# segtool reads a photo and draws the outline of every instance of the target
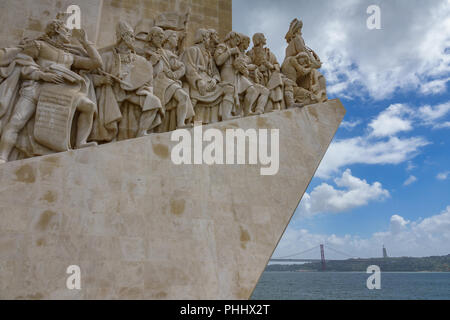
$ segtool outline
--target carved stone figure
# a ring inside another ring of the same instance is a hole
[[[166,113],[163,123],[157,131],[160,132],[172,131],[178,128],[184,128],[186,125],[186,119],[190,120],[194,115],[193,107],[188,93],[182,88],[182,84],[180,80],[185,74],[185,66],[173,52],[162,48],[165,37],[164,31],[158,27],[153,27],[149,34],[148,41],[148,45],[145,51],[146,56],[148,57],[153,66],[154,76],[154,93],[160,100],[163,107],[165,107]],[[173,110],[174,114],[170,114]]]
[[[215,60],[220,70],[222,81],[233,85],[235,89],[235,98],[236,106],[240,106],[240,100],[243,99],[243,107],[244,115],[246,116],[254,114],[262,114],[264,111],[265,104],[262,98],[257,102],[259,94],[253,83],[249,80],[247,76],[237,70],[241,68],[240,64],[242,64],[239,58],[240,52],[238,46],[240,42],[239,35],[235,32],[231,31],[226,37],[223,43],[218,46],[215,53]],[[255,104],[257,104],[254,113],[252,109]]]
[[[74,49],[69,46],[72,36],[62,20],[55,20],[47,25],[45,34],[37,40],[29,42],[23,52],[34,60],[21,73],[22,82],[18,100],[7,124],[4,128],[0,144],[0,162],[7,162],[13,149],[15,148],[19,134],[27,125],[37,111],[36,123],[30,122],[27,135],[31,145],[28,156],[40,155],[53,152],[66,151],[70,149],[70,138],[71,126],[75,111],[79,111],[75,147],[80,148],[96,145],[87,141],[91,130],[96,107],[95,102],[88,98],[88,86],[84,78],[71,70],[72,68],[77,69],[92,70],[101,67],[103,61],[94,46],[88,40],[85,31],[78,30],[74,35],[82,46],[89,57],[74,54]],[[41,145],[44,152],[33,151],[33,145]]]
[[[205,124],[212,123],[222,120],[233,119],[232,113],[234,105],[234,86],[230,83],[225,83],[221,82],[221,77],[216,65],[214,59],[209,50],[210,44],[210,32],[205,29],[200,29],[196,31],[195,40],[195,45],[187,49],[182,56],[182,60],[186,67],[186,81],[187,79],[191,99],[195,112],[195,121],[200,121]]]
[[[286,51],[286,57],[282,69],[286,70],[293,67],[300,70],[297,60],[300,53],[306,53],[309,59],[309,63],[313,69],[311,71],[313,82],[306,87],[310,87],[310,89],[306,88],[314,93],[319,98],[319,102],[323,102],[328,100],[326,92],[326,81],[323,75],[317,70],[321,68],[322,64],[317,54],[311,49],[307,47],[302,36],[303,21],[295,19],[291,22],[289,30],[285,38],[288,44]],[[297,84],[301,87],[305,87],[299,84]],[[286,65],[292,65],[290,66],[284,66]]]
[[[171,52],[175,55],[178,55],[178,45],[179,41],[178,34],[176,31],[170,30],[166,30],[165,33],[165,37],[163,43],[163,48]]]
[[[296,56],[287,58],[282,68],[283,74],[288,78],[285,82],[286,87],[285,90],[285,94],[286,104],[290,107],[294,106],[295,104],[304,105],[316,103],[320,102],[321,96],[314,94],[320,89],[317,76],[311,64],[309,56],[305,52],[301,52]]]
[[[211,29],[198,29],[195,35],[194,46],[184,49],[189,13],[166,12],[149,19],[140,20],[134,29],[126,23],[119,22],[116,28],[117,42],[113,45],[97,51],[83,30],[68,30],[63,20],[68,17],[63,14],[47,26],[46,34],[36,39],[24,39],[15,47],[0,49],[0,163],[20,159],[133,138],[192,126],[193,120],[205,124],[327,101],[326,82],[319,70],[322,64],[317,54],[305,45],[302,35],[303,22],[294,18],[285,37],[288,44],[285,59],[281,67],[269,48],[264,34],[256,33],[253,37],[253,48],[249,51],[251,40],[248,36],[230,31],[221,44],[217,30]]]
[[[263,33],[256,33],[253,37],[253,41],[254,47],[249,51],[248,55],[251,59],[252,63],[257,66],[259,74],[262,75],[261,84],[270,90],[270,98],[268,110],[280,110],[284,107],[283,100],[283,83],[282,76],[280,72],[280,66],[274,54],[266,47],[267,41]]]
[[[252,63],[252,59],[247,55],[247,51],[250,45],[250,38],[243,34],[238,34],[240,39],[239,49],[240,53],[235,64],[239,72],[240,72],[245,76],[252,81],[260,96],[258,99],[260,99],[258,104],[261,106],[261,110],[257,110],[259,114],[265,111],[262,107],[264,104],[267,108],[270,92],[270,90],[263,85],[263,75],[259,70],[257,66]],[[240,111],[236,113],[240,116]]]
[[[117,37],[117,44],[102,54],[104,66],[99,75],[95,76],[95,82],[98,101],[98,113],[91,136],[92,141],[107,142],[117,140],[123,140],[148,135],[161,124],[164,116],[164,110],[159,99],[153,93],[153,67],[145,58],[138,55],[134,52],[134,45],[135,39],[133,30],[126,22],[119,22],[116,29]]]

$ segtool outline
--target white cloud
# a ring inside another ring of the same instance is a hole
[[[450,80],[450,78],[446,78],[444,79],[440,79],[432,81],[422,84],[420,89],[421,93],[425,94],[426,95],[434,95],[438,94],[445,93],[447,89],[447,84]]]
[[[354,121],[344,121],[341,123],[341,127],[350,131],[354,129],[355,127],[359,126],[362,122],[361,120],[358,120]]]
[[[436,178],[439,180],[443,180],[441,181],[448,180],[446,179],[450,176],[450,172],[442,172],[444,173],[439,173]]]
[[[446,122],[440,123],[433,126],[434,129],[445,129],[450,128],[450,121],[448,121]]]
[[[321,213],[336,213],[345,212],[355,208],[367,205],[371,201],[377,201],[382,200],[390,196],[389,192],[382,188],[381,183],[377,182],[370,184],[365,180],[352,176],[351,170],[347,169],[340,178],[334,179],[336,186],[340,189],[336,189],[331,185],[324,183],[316,187],[310,194],[306,193],[305,194],[297,212],[297,218],[311,217]]]
[[[418,167],[411,161],[408,161],[408,164],[406,169],[407,171],[411,171],[415,169],[416,168]]]
[[[331,174],[335,173],[341,168],[356,164],[368,164],[372,165],[399,164],[411,159],[418,154],[419,149],[429,144],[429,142],[423,138],[419,137],[406,138],[402,139],[395,137],[391,137],[386,140],[374,140],[367,137],[357,137],[349,139],[337,140],[331,144],[317,172],[317,176],[321,178],[329,178]]]
[[[394,104],[389,107],[384,111],[377,116],[369,125],[372,130],[371,135],[378,137],[392,136],[400,132],[411,131],[413,128],[411,120],[404,118],[411,114],[412,110],[407,106],[403,104]]]
[[[287,230],[275,252],[274,257],[280,257],[303,251],[312,248],[321,244],[325,244],[325,254],[328,259],[345,259],[346,257],[327,250],[327,245],[355,257],[367,258],[370,257],[381,257],[382,253],[382,246],[386,245],[388,251],[388,255],[395,257],[408,256],[422,256],[445,255],[450,254],[450,205],[442,213],[435,215],[423,220],[410,221],[399,215],[393,215],[386,230],[378,232],[367,238],[351,235],[338,236],[334,235],[314,234],[304,229],[297,230],[291,225]],[[319,249],[302,258],[320,258]]]
[[[436,122],[441,119],[447,115],[450,111],[450,101],[448,101],[448,102],[434,106],[427,105],[419,108],[418,117],[422,120],[425,125],[436,127],[443,124],[440,124]]]
[[[275,2],[268,0],[258,1],[234,1],[234,29],[252,35],[256,32],[265,32],[268,38],[268,44],[282,63],[286,46],[284,38],[292,18],[301,18],[304,22],[303,34],[307,45],[316,51],[324,63],[322,70],[325,74],[329,85],[329,91],[332,95],[358,96],[367,92],[372,98],[381,100],[390,96],[398,90],[413,90],[427,94],[443,93],[444,83],[450,71],[450,55],[448,51],[450,44],[450,2],[446,0],[423,1],[415,0],[400,2],[383,1],[381,7],[382,30],[368,30],[366,26],[367,15],[366,10],[369,5],[373,4],[373,0],[321,1],[282,0]]]
[[[416,182],[417,182],[418,179],[415,176],[411,175],[404,183],[403,185],[406,186],[408,186]]]

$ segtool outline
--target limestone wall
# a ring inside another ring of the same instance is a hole
[[[280,129],[279,143],[280,165],[278,174],[273,176],[260,176],[260,165],[174,165],[169,156],[175,143],[170,141],[171,133],[158,134],[143,138],[5,164],[0,167],[0,299],[248,299],[309,184],[346,111],[339,101],[333,100],[326,103],[225,122],[209,126],[222,130],[240,128]],[[81,269],[81,290],[68,291],[66,268],[71,265],[78,265]]]
[[[69,5],[75,4],[80,6],[82,13],[82,27],[86,29],[91,40],[96,42],[99,48],[112,44],[115,39],[115,24],[120,19],[124,19],[134,26],[142,18],[154,18],[158,13],[173,11],[184,13],[190,10],[191,16],[188,26],[188,45],[192,41],[194,33],[200,26],[217,29],[222,37],[232,29],[232,0],[101,0],[0,0],[0,47],[12,46],[24,37],[33,37],[40,34],[44,29],[47,22],[55,17],[58,12],[65,11]]]

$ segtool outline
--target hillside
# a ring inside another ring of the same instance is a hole
[[[383,272],[450,272],[450,255],[434,257],[414,258],[409,257],[393,258],[356,259],[326,261],[326,271],[337,272],[366,272],[368,266],[373,265],[379,266]],[[271,265],[267,266],[266,271],[285,271],[289,272],[302,271],[321,271],[321,262],[310,263],[299,265]]]

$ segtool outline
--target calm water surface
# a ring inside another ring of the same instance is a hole
[[[381,290],[367,290],[366,281],[370,275],[365,273],[303,272],[265,272],[256,288],[252,298],[254,300],[349,300],[353,299],[372,300],[406,300],[427,299],[450,300],[450,273],[381,273]]]

